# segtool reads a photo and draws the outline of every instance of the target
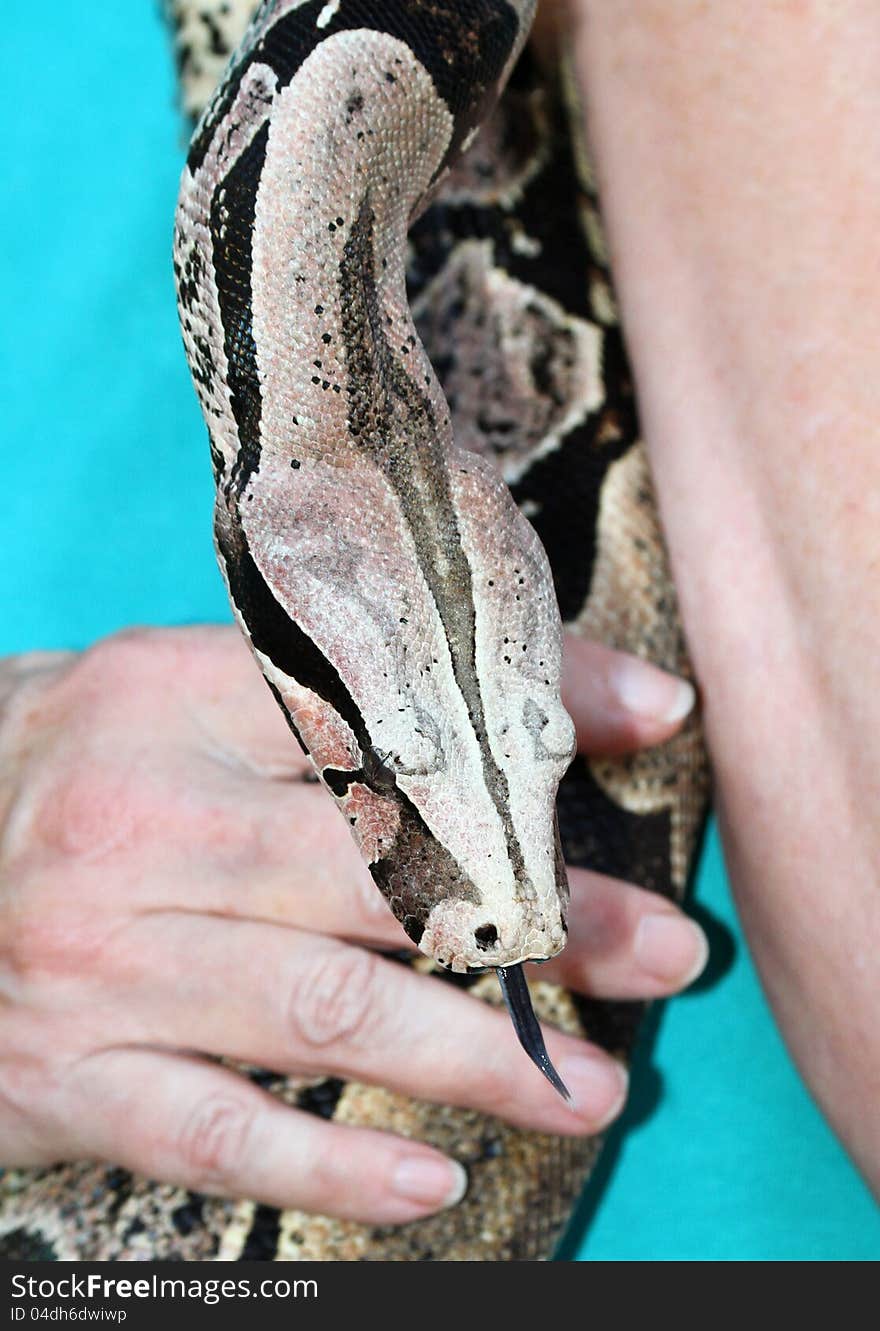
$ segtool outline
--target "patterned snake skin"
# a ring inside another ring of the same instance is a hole
[[[550,559],[562,616],[568,628],[687,676],[689,668],[659,527],[607,262],[575,83],[563,62],[550,68],[527,48],[494,115],[409,235],[408,286],[417,327],[450,404],[457,440],[495,459],[518,504],[537,530]],[[91,1163],[5,1173],[0,1200],[0,1250],[7,1258],[75,1260],[521,1260],[550,1257],[601,1148],[601,1140],[558,1139],[518,1130],[475,1112],[419,1103],[376,1087],[327,1079],[307,1084],[249,1068],[254,1080],[293,1105],[339,1122],[382,1128],[429,1141],[466,1165],[471,1183],[465,1199],[452,1210],[409,1226],[380,1228],[200,1196]],[[708,772],[698,719],[691,718],[682,733],[665,745],[626,759],[575,760],[559,788],[558,811],[565,859],[680,899],[685,887],[707,802]],[[201,113],[254,10],[253,0],[169,0],[184,109],[193,121]],[[628,1059],[644,1013],[644,1004],[588,1000],[541,981],[530,985],[540,1019],[588,1036],[622,1059]],[[442,975],[489,1002],[501,1001],[495,976]],[[433,963],[422,957],[411,964],[429,971]]]

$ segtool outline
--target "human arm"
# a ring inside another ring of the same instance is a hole
[[[728,867],[747,936],[783,1034],[808,1084],[870,1183],[880,1188],[880,979],[880,829],[875,813],[880,787],[880,313],[876,238],[880,229],[880,16],[870,3],[693,3],[689,0],[579,0],[576,47],[628,345],[688,640],[701,689]]]

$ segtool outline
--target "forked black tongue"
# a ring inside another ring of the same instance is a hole
[[[570,1102],[571,1096],[549,1058],[539,1023],[533,1008],[522,964],[496,968],[504,1000],[518,1038],[523,1048],[533,1062],[562,1097]]]

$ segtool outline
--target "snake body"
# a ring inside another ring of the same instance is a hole
[[[523,46],[534,7],[529,0],[269,0],[262,4],[173,3],[185,106],[199,114],[234,44],[239,50],[198,123],[184,174],[174,242],[183,335],[209,431],[217,485],[216,542],[235,612],[295,733],[348,820],[380,890],[424,955],[415,963],[498,1002],[494,968],[552,955],[565,943],[565,860],[681,895],[706,800],[706,765],[696,721],[666,746],[623,760],[573,760],[571,724],[559,701],[560,624],[687,674],[687,662],[638,427],[574,84],[564,65],[541,63]],[[470,1190],[454,1210],[402,1229],[382,1229],[194,1196],[91,1163],[5,1176],[0,1229],[7,1254],[67,1258],[518,1259],[549,1255],[598,1153],[599,1142],[541,1137],[467,1111],[416,1103],[375,1087],[327,1080],[306,1084],[252,1070],[261,1084],[306,1110],[429,1139],[468,1166]],[[642,1005],[588,1001],[537,981],[531,991],[540,1016],[628,1056]]]

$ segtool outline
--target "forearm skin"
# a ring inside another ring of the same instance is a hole
[[[880,1189],[880,445],[880,12],[870,0],[776,3],[769,0],[582,0],[576,8],[576,54],[584,88],[625,328],[688,638],[702,693],[728,866],[743,922],[766,989],[793,1056],[838,1133],[875,1189]]]

